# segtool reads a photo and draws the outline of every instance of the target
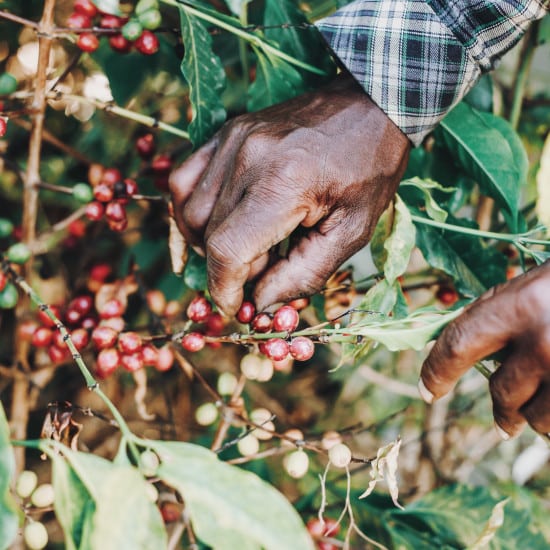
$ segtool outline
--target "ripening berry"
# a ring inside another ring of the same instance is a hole
[[[159,372],[163,372],[167,371],[171,369],[175,359],[174,354],[172,350],[169,345],[165,345],[158,350],[158,355],[157,362],[154,366]]]
[[[0,292],[2,292],[5,288],[9,280],[6,274],[2,271],[0,271]]]
[[[96,364],[96,371],[98,376],[103,379],[107,377],[113,373],[117,368],[120,364],[121,357],[117,349],[113,348],[108,348],[101,350],[97,357]]]
[[[302,310],[303,309],[309,305],[309,298],[299,298],[288,302],[288,304],[287,305],[292,307],[298,311]]]
[[[105,212],[105,207],[100,201],[94,201],[87,204],[85,209],[85,213],[86,217],[92,221],[97,221],[101,220]]]
[[[306,527],[311,536],[315,539],[322,537],[334,536],[338,534],[339,530],[339,525],[336,519],[330,518],[324,518],[324,522],[320,521],[319,518],[312,518],[307,522]]]
[[[131,372],[135,372],[141,369],[144,365],[141,353],[139,352],[129,354],[122,354],[120,360],[121,365],[126,371]]]
[[[44,508],[52,505],[55,497],[53,485],[46,483],[38,486],[34,491],[31,496],[31,502],[35,507]]]
[[[255,315],[256,311],[255,307],[253,303],[248,301],[244,301],[241,305],[236,315],[237,320],[241,323],[246,324],[250,323],[253,319]]]
[[[141,53],[145,55],[152,55],[158,52],[160,44],[158,39],[155,34],[148,30],[144,30],[139,38],[135,42],[135,46],[137,50]]]
[[[75,0],[73,8],[74,12],[81,13],[91,18],[95,17],[98,13],[98,8],[89,0]]]
[[[260,349],[266,356],[275,361],[281,361],[286,358],[289,352],[289,347],[288,343],[284,340],[280,338],[272,338],[264,342]]]
[[[113,298],[104,303],[101,310],[99,312],[100,317],[103,319],[108,319],[114,317],[118,317],[122,316],[125,310],[124,306],[120,300]]]
[[[125,327],[126,323],[122,317],[113,317],[101,320],[100,325],[101,326],[109,327],[119,333],[123,331]]]
[[[343,443],[338,443],[330,448],[329,453],[328,452],[330,463],[339,468],[344,468],[348,466],[351,461],[352,455],[351,451],[348,446]]]
[[[214,423],[218,416],[218,410],[215,404],[211,403],[204,403],[197,408],[195,414],[195,419],[198,424],[202,426],[208,426]]]
[[[163,292],[159,290],[149,290],[146,294],[146,300],[148,308],[155,314],[159,316],[162,316],[166,307],[166,298]]]
[[[267,313],[263,312],[258,314],[253,318],[252,323],[252,328],[255,332],[264,333],[269,332],[272,328],[273,320],[271,315]]]
[[[101,182],[109,186],[109,187],[113,187],[116,183],[122,180],[122,175],[120,171],[116,168],[111,167],[104,170],[101,178]]]
[[[182,307],[178,300],[171,300],[167,302],[163,315],[163,316],[169,319],[173,319],[179,316],[182,312]]]
[[[196,332],[192,332],[185,335],[182,339],[181,344],[184,349],[190,352],[197,352],[201,350],[205,344],[204,336],[201,334]]]
[[[141,353],[144,366],[148,366],[155,367],[157,363],[159,353],[157,348],[151,344],[146,344],[141,348]]]
[[[120,334],[118,338],[118,347],[120,351],[124,354],[132,354],[137,352],[141,349],[142,345],[142,340],[140,335],[136,332],[128,331]]]
[[[273,318],[273,329],[278,332],[290,332],[294,331],[297,327],[299,322],[299,315],[297,311],[292,307],[287,305],[283,306],[276,311]]]
[[[21,322],[18,328],[18,338],[23,341],[30,342],[34,333],[38,328],[37,322],[31,319],[29,319]]]
[[[123,219],[119,221],[113,220],[108,220],[108,223],[109,229],[115,232],[122,232],[126,229],[128,225],[128,221],[126,217]]]
[[[18,496],[24,499],[28,497],[32,494],[35,489],[37,485],[37,474],[33,471],[28,470],[24,470],[18,476],[15,489]]]
[[[50,345],[52,341],[53,337],[53,332],[50,328],[46,327],[39,327],[33,334],[31,340],[31,344],[35,347],[46,347]]]
[[[150,159],[154,155],[156,148],[155,139],[153,134],[149,133],[145,135],[138,138],[135,145],[138,154],[142,159],[146,160]]]
[[[77,42],[77,46],[83,51],[87,53],[91,53],[97,50],[99,46],[99,39],[95,34],[91,33],[81,33],[78,38]]]
[[[98,326],[92,331],[91,338],[94,345],[98,350],[104,349],[112,347],[116,344],[118,337],[118,332],[112,328],[105,326]]]
[[[112,200],[114,196],[114,192],[112,187],[105,183],[100,183],[93,189],[94,198],[98,201],[102,203],[108,203]]]
[[[142,25],[138,20],[132,19],[125,24],[122,28],[122,35],[128,40],[132,42],[136,41],[142,35],[143,29]]]
[[[205,297],[199,295],[194,298],[190,303],[187,308],[187,317],[194,322],[199,323],[206,321],[212,311],[212,307]]]
[[[23,534],[24,540],[29,550],[41,550],[46,547],[48,540],[48,534],[46,528],[41,522],[35,521],[31,523],[29,523],[25,526]]]
[[[302,450],[297,450],[290,453],[285,457],[283,462],[285,469],[289,475],[293,478],[298,479],[303,477],[307,473],[309,466],[309,458],[307,454]]]
[[[453,288],[446,286],[440,286],[436,294],[436,297],[443,305],[450,306],[457,302],[459,298],[458,293]]]
[[[164,523],[172,523],[181,520],[183,511],[181,505],[175,502],[165,501],[160,506],[160,512]]]
[[[6,135],[7,131],[7,119],[3,117],[0,117],[0,138],[4,137]]]
[[[309,337],[299,336],[292,339],[289,345],[289,349],[291,356],[295,359],[299,361],[305,361],[309,359],[313,356],[314,352],[314,346],[313,342]]]

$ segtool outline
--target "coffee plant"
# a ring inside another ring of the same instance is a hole
[[[4,0],[0,6],[0,548],[136,549],[141,548],[290,549],[387,548],[548,548],[549,449],[547,443],[528,430],[519,438],[502,444],[493,428],[486,378],[498,364],[497,359],[480,362],[447,398],[428,408],[420,399],[415,386],[428,343],[483,291],[549,259],[550,105],[548,63],[549,17],[536,24],[495,75],[485,76],[422,145],[414,150],[398,194],[379,222],[370,245],[330,278],[321,293],[263,312],[247,299],[233,320],[222,317],[208,296],[204,258],[187,248],[173,221],[167,183],[171,171],[235,114],[258,110],[315,88],[334,77],[338,67],[312,23],[347,2],[341,0],[241,0]]]

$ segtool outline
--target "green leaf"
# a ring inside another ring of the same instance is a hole
[[[400,187],[413,187],[417,189],[422,193],[424,201],[424,207],[429,217],[434,220],[444,223],[447,217],[447,213],[435,200],[432,195],[432,190],[437,190],[444,193],[451,193],[455,191],[455,188],[445,187],[432,180],[415,177],[410,179],[405,180],[400,183]]]
[[[277,57],[265,53],[258,48],[254,47],[254,50],[257,56],[256,78],[248,90],[249,96],[247,107],[248,111],[256,111],[281,102],[296,96],[303,91],[303,84],[301,76],[296,69],[286,62]]]
[[[193,145],[198,147],[206,142],[223,123],[226,117],[226,113],[220,98],[220,94],[224,87],[225,81],[225,73],[219,57],[212,50],[212,40],[207,30],[197,18],[188,14],[184,8],[180,6],[180,22],[185,52],[181,65],[181,70],[190,87],[190,99],[193,111],[193,117],[188,129]]]
[[[236,16],[240,16],[241,13],[243,9],[243,7],[250,3],[253,0],[225,0],[226,5],[228,6],[232,13],[236,15]]]
[[[190,288],[196,290],[205,290],[207,287],[207,281],[206,260],[195,252],[194,250],[190,249],[188,259],[185,268],[183,276],[185,284]]]
[[[489,74],[484,74],[478,81],[476,84],[464,98],[465,102],[472,107],[480,111],[489,112],[493,112],[493,85],[492,76]]]
[[[387,252],[386,259],[384,265],[384,273],[389,285],[393,285],[397,278],[405,272],[410,259],[411,254],[415,244],[415,227],[412,221],[410,213],[407,207],[397,194],[394,203],[394,217],[392,231],[384,245]]]
[[[370,246],[373,261],[379,272],[383,272],[387,256],[387,251],[384,245],[392,230],[392,206],[386,209],[380,217],[376,225],[371,239]]]
[[[94,5],[102,12],[118,16],[121,15],[119,0],[94,0]]]
[[[59,505],[60,520],[65,530],[66,540],[73,540],[74,548],[87,549],[117,550],[121,548],[137,549],[164,548],[167,543],[166,532],[158,509],[148,496],[147,483],[134,467],[127,465],[118,465],[91,454],[76,452],[63,448],[63,457],[57,456],[49,450],[49,454],[56,465],[54,471],[54,482],[61,492],[61,501]],[[65,467],[57,462],[67,460]],[[76,509],[70,510],[71,505]]]
[[[520,189],[526,180],[526,154],[518,136],[506,121],[489,113],[479,112],[462,102],[453,109],[441,122],[438,133],[464,171],[476,180],[484,193],[495,199],[506,215],[512,232],[517,230],[518,205]]]
[[[201,541],[219,550],[233,550],[237,548],[276,550],[313,550],[313,543],[296,511],[281,493],[255,475],[220,461],[214,453],[202,447],[186,443],[152,441],[149,446],[162,458],[158,475],[164,482],[178,490],[183,496],[195,530]]]
[[[11,546],[17,534],[18,524],[18,520],[17,507],[11,494],[10,489],[10,481],[13,477],[15,472],[15,462],[13,450],[10,441],[10,431],[2,403],[0,403],[0,531],[1,535],[0,540],[0,549],[3,550]]]

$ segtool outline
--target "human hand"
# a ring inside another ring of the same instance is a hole
[[[503,350],[506,357],[496,372],[491,376],[489,385],[493,403],[493,411],[496,424],[504,440],[519,433],[526,421],[539,433],[548,434],[550,430],[550,260],[526,273],[490,290],[469,306],[461,316],[447,326],[436,342],[422,368],[420,392],[428,402],[441,397],[450,391],[459,378],[477,361],[499,350]]]
[[[410,145],[407,138],[368,97],[351,76],[343,75],[326,87],[258,112],[243,115],[227,123],[212,139],[189,158],[172,174],[170,186],[176,223],[188,242],[204,251],[207,260],[208,286],[213,300],[226,315],[235,315],[243,299],[243,284],[256,277],[254,300],[259,311],[272,304],[311,294],[319,290],[338,266],[367,243],[381,214],[393,196],[406,166]],[[286,258],[274,258],[270,251],[289,236],[293,237]]]

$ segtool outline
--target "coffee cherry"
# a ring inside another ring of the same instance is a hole
[[[149,9],[139,15],[139,21],[144,29],[153,30],[157,29],[161,25],[162,21],[162,15],[158,9]]]
[[[178,300],[171,300],[167,302],[163,315],[163,316],[169,319],[173,319],[177,317],[182,313],[182,307]]]
[[[63,362],[67,360],[70,356],[70,352],[66,346],[60,347],[55,345],[51,345],[48,349],[48,356],[52,362],[58,364]]]
[[[38,310],[38,316],[43,325],[52,328],[55,326],[55,322],[49,317],[46,311]],[[61,310],[60,306],[56,305],[50,305],[49,308],[54,315],[57,319],[61,319]]]
[[[48,542],[48,534],[46,528],[41,522],[35,521],[31,523],[29,523],[25,526],[23,534],[24,540],[29,550],[41,550],[47,546]]]
[[[149,290],[146,294],[146,302],[149,309],[155,314],[159,316],[162,316],[165,310],[167,303],[166,298],[163,292],[159,290]]]
[[[311,536],[315,539],[325,536],[334,536],[338,534],[339,530],[339,525],[335,519],[331,518],[324,518],[324,522],[322,522],[317,518],[312,518],[307,522],[306,527]]]
[[[97,50],[99,46],[99,39],[95,34],[91,33],[81,33],[78,38],[77,42],[77,46],[83,51],[87,53],[91,53]]]
[[[135,145],[138,154],[142,159],[147,160],[151,158],[154,155],[156,148],[154,135],[150,133],[145,135],[138,138]]]
[[[311,339],[303,336],[299,336],[292,339],[289,345],[289,349],[291,356],[295,359],[299,361],[305,361],[309,359],[313,356],[314,352],[314,345]]]
[[[4,289],[0,293],[0,309],[11,309],[15,307],[17,303],[19,298],[17,289],[13,283],[7,282]]]
[[[65,344],[63,334],[62,336],[61,332],[56,330],[57,331],[53,331],[52,338],[52,345],[61,349],[65,349]]]
[[[206,321],[206,327],[208,335],[213,336],[219,336],[223,331],[225,327],[225,321],[223,317],[220,313],[216,312],[212,312],[208,317]]]
[[[150,344],[146,344],[141,348],[141,353],[144,366],[156,367],[158,359],[159,354],[158,350],[154,345]]]
[[[246,324],[250,323],[254,317],[256,312],[255,306],[252,302],[246,301],[241,304],[241,305],[236,315],[237,320],[241,323]]]
[[[74,326],[80,323],[82,316],[82,315],[78,310],[71,308],[69,308],[65,313],[65,320],[68,325]]]
[[[175,502],[165,501],[160,506],[160,512],[164,523],[172,523],[181,520],[183,512],[181,505]]]
[[[75,29],[88,29],[92,27],[92,22],[90,18],[84,14],[75,12],[68,17],[66,24],[68,28]]]
[[[204,296],[196,296],[189,304],[186,311],[188,318],[194,322],[198,323],[206,321],[212,311],[212,305],[208,302]]]
[[[272,316],[267,313],[263,312],[256,315],[252,321],[252,328],[255,332],[264,333],[271,331],[273,322]]]
[[[348,446],[343,443],[339,443],[330,448],[329,453],[328,452],[330,463],[339,468],[344,468],[348,466],[351,461],[352,455],[351,451]]]
[[[126,371],[131,372],[135,372],[141,369],[144,365],[141,353],[137,352],[138,353],[126,354],[121,355],[120,361],[121,365]]]
[[[40,508],[44,508],[52,505],[54,501],[55,497],[54,489],[52,485],[48,483],[39,485],[32,494],[31,499],[31,503],[36,507]]]
[[[232,395],[238,383],[238,379],[233,373],[227,372],[222,372],[218,378],[217,385],[217,389],[219,394],[223,396],[228,395]]]
[[[144,30],[140,37],[136,40],[135,45],[136,49],[141,53],[145,55],[152,55],[159,51],[159,40],[155,34],[148,30]]]
[[[293,478],[298,479],[303,477],[307,472],[309,468],[309,458],[307,454],[302,450],[298,450],[292,452],[286,456],[283,462],[285,469],[289,475]]]
[[[31,252],[27,245],[23,243],[17,243],[10,246],[6,252],[6,256],[9,261],[18,264],[23,264],[28,261],[31,256]]]
[[[100,326],[104,326],[112,329],[119,333],[123,331],[126,323],[122,317],[118,316],[119,317],[113,317],[106,319],[101,320]]]
[[[97,327],[98,325],[98,319],[93,315],[89,315],[84,317],[81,321],[81,328],[87,331],[91,331]]]
[[[116,343],[118,338],[118,332],[112,328],[105,326],[100,325],[93,330],[91,336],[92,341],[95,347],[99,350],[113,347]]]
[[[153,160],[151,164],[151,168],[153,172],[158,175],[167,174],[171,171],[172,167],[172,162],[171,158],[167,155],[157,155]]]
[[[140,22],[136,20],[131,20],[125,24],[122,28],[122,35],[128,40],[132,42],[136,41],[142,34],[143,28]]]
[[[93,198],[93,192],[92,187],[85,183],[78,183],[73,186],[72,191],[73,197],[78,201],[82,203],[89,203]]]
[[[122,221],[126,219],[126,211],[124,207],[120,201],[115,200],[108,203],[105,210],[105,214],[106,218],[110,221],[118,222]]]
[[[14,228],[13,223],[9,220],[5,218],[0,218],[0,238],[5,238],[11,236],[14,230]],[[2,120],[1,117],[0,120]]]
[[[321,442],[322,449],[329,450],[336,445],[340,444],[342,442],[342,438],[338,431],[330,430],[324,433]]]
[[[89,0],[75,0],[73,8],[75,12],[83,14],[91,18],[95,17],[98,13],[97,7]]]
[[[89,341],[89,335],[87,331],[83,328],[78,328],[71,332],[71,339],[73,343],[77,350],[81,351],[83,349],[88,345]]]
[[[0,138],[4,137],[6,135],[7,131],[7,119],[2,117],[0,117]]]
[[[158,350],[158,356],[156,364],[154,366],[157,371],[162,372],[167,371],[171,369],[175,359],[174,354],[171,348],[167,344]]]
[[[17,90],[17,79],[11,74],[6,72],[0,75],[0,96],[9,95],[13,93]]]
[[[287,306],[288,305],[299,311],[307,307],[308,306],[310,301],[309,298],[299,298],[288,302]]]
[[[116,183],[122,180],[122,175],[120,171],[116,168],[111,167],[104,170],[102,175],[101,182],[107,185],[112,188]]]
[[[142,345],[142,340],[140,335],[135,332],[129,331],[120,334],[118,338],[118,347],[120,351],[124,354],[132,354],[137,352],[141,349]]]
[[[0,271],[0,292],[4,290],[9,280],[6,274],[2,271]]]
[[[284,340],[280,338],[271,338],[265,342],[262,350],[265,355],[271,359],[276,361],[280,361],[286,358],[289,352],[289,347],[288,343]]]
[[[123,315],[125,309],[122,303],[118,299],[114,298],[104,303],[101,310],[99,314],[102,319],[108,319],[114,317],[119,317]]]
[[[214,403],[204,403],[196,409],[195,415],[195,419],[198,424],[202,426],[208,426],[214,423],[218,416],[218,410]]]
[[[157,473],[160,462],[158,455],[154,451],[150,450],[145,450],[140,454],[139,461],[139,467],[143,475],[147,477],[152,477]]]
[[[105,183],[101,183],[94,188],[94,198],[98,201],[102,203],[107,203],[111,201],[114,197],[114,192],[111,186]]]
[[[27,342],[31,342],[34,332],[39,328],[37,322],[31,319],[29,319],[24,321],[19,325],[17,333],[17,337],[21,340]]]
[[[127,53],[131,51],[133,45],[131,41],[127,40],[122,34],[117,34],[110,37],[108,41],[111,48],[115,51],[119,53]]]
[[[24,470],[18,476],[15,488],[18,496],[24,499],[29,497],[33,492],[37,485],[37,475],[34,471],[28,470]]]
[[[290,306],[286,305],[278,309],[275,314],[273,320],[273,329],[278,332],[290,332],[294,331],[297,327],[299,322],[299,317],[298,313],[295,309]]]
[[[105,208],[103,204],[97,201],[94,201],[87,204],[85,209],[85,213],[86,217],[92,221],[97,221],[101,220],[105,212]]]
[[[459,298],[458,293],[453,288],[446,286],[440,286],[436,294],[436,297],[443,305],[450,306],[457,302]]]
[[[121,359],[119,352],[114,348],[109,348],[101,350],[97,357],[96,366],[96,371],[99,377],[105,378],[112,374],[116,369],[120,365]]]
[[[135,180],[134,180],[130,178],[126,178],[122,181],[125,185],[125,196],[129,198],[129,197],[133,197],[138,191],[138,186]]]
[[[99,282],[103,282],[108,279],[112,272],[111,266],[107,264],[97,264],[92,266],[90,270],[90,279]]]
[[[68,227],[68,230],[70,237],[74,237],[75,239],[79,239],[85,236],[86,232],[86,223],[80,219],[76,219],[71,222]]]
[[[100,22],[100,28],[106,28],[111,29],[120,28],[124,25],[125,19],[109,14],[102,15]]]
[[[87,314],[92,310],[93,306],[93,298],[88,295],[81,295],[74,298],[69,304],[68,308],[76,310],[83,315]]]
[[[252,434],[248,434],[243,438],[239,440],[237,444],[237,448],[239,452],[242,456],[251,456],[257,454],[260,448],[260,443],[258,439]]]
[[[35,347],[46,347],[50,345],[52,341],[53,337],[53,332],[50,328],[46,327],[39,327],[33,334],[31,340],[31,344]]]
[[[115,232],[122,232],[126,229],[128,225],[128,221],[126,217],[123,219],[119,221],[113,220],[108,220],[108,223],[109,229]]]
[[[151,9],[158,9],[159,5],[158,0],[139,0],[135,8],[135,14],[140,15],[146,11],[150,10]]]
[[[186,350],[190,352],[198,352],[203,348],[205,344],[204,337],[202,334],[196,332],[192,332],[185,335],[182,339],[182,347]]]

